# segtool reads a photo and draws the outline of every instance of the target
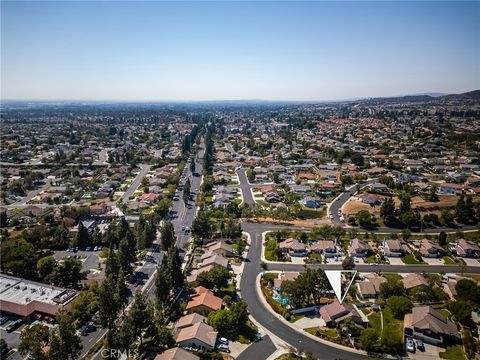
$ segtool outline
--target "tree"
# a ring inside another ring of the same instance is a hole
[[[116,291],[115,293],[116,283],[115,278],[108,276],[99,287],[99,316],[101,325],[111,330],[115,327],[115,321],[117,317],[120,307],[117,301]]]
[[[381,284],[380,283],[379,293],[379,297],[383,299],[387,299],[392,296],[401,296],[405,294],[405,289],[402,282],[400,280],[392,278],[387,278],[387,281]]]
[[[354,164],[361,167],[362,166],[365,164],[363,155],[357,152],[355,152],[351,155],[350,159],[352,162]]]
[[[188,178],[185,183],[183,193],[183,199],[186,204],[190,199],[191,185],[190,179]]]
[[[342,268],[345,270],[351,270],[355,268],[355,264],[354,260],[351,256],[347,254],[343,260],[342,263]]]
[[[198,285],[203,286],[209,289],[215,289],[219,290],[228,286],[228,282],[232,277],[229,271],[225,267],[221,266],[216,266],[208,271],[200,273],[197,278]]]
[[[59,359],[69,360],[77,359],[82,349],[81,341],[80,337],[76,333],[76,331],[72,323],[73,323],[72,319],[69,313],[64,311],[60,311],[56,317],[58,322],[58,326],[56,332],[53,336],[57,336],[59,341],[55,343],[59,345],[59,347],[55,352],[63,355]]]
[[[401,216],[411,211],[411,197],[407,194],[403,194],[401,197],[401,201],[399,209],[399,215]]]
[[[171,221],[164,221],[163,225],[160,230],[160,239],[162,247],[163,250],[166,251],[176,243],[176,237],[173,225]]]
[[[52,273],[56,267],[57,263],[53,256],[47,256],[40,258],[37,262],[37,269],[39,277],[44,281],[49,282],[50,282],[50,279],[48,278]]]
[[[30,353],[32,360],[41,360],[48,359],[42,348],[49,343],[50,331],[48,327],[44,325],[40,324],[34,324],[36,325],[24,328],[20,335],[20,339],[19,352],[23,355]]]
[[[396,319],[403,319],[405,314],[410,313],[412,310],[413,305],[411,301],[408,297],[402,296],[391,296],[391,297],[387,299],[387,304],[391,311],[393,315]]]
[[[22,238],[18,238],[5,241],[2,241],[0,255],[1,259],[0,264],[0,269],[5,273],[10,273],[16,276],[28,279],[32,279],[35,278],[36,272],[36,256],[34,247]]]
[[[169,277],[171,281],[171,287],[174,293],[181,287],[183,286],[184,278],[182,267],[182,262],[177,249],[174,245],[168,250],[167,254],[167,263],[168,267]]]
[[[97,283],[94,282],[92,285],[86,286],[83,290],[79,291],[77,297],[73,301],[70,311],[71,316],[75,325],[82,325],[86,323],[99,309],[99,302],[98,295],[99,289]]]
[[[462,300],[458,300],[454,302],[449,302],[448,308],[454,316],[458,322],[465,326],[467,326],[471,323],[472,319],[471,314],[474,308],[474,306],[472,302],[468,300]]]
[[[121,270],[120,272],[124,274],[130,274],[132,270],[132,265],[131,265],[136,259],[135,252],[132,252],[132,251],[128,243],[126,238],[125,238],[120,241],[119,248],[117,253],[117,257],[119,265]]]
[[[447,243],[447,236],[445,232],[443,231],[439,233],[438,241],[440,246],[444,247]]]
[[[395,205],[392,199],[393,198],[387,197],[383,203],[382,204],[380,210],[380,215],[385,223],[387,224],[392,222],[395,218]]]
[[[455,284],[455,289],[457,293],[457,299],[470,300],[477,304],[480,303],[480,286],[473,281],[468,279],[461,279]]]
[[[149,324],[152,319],[153,315],[149,313],[148,301],[146,296],[142,291],[137,291],[133,302],[129,312],[128,313],[127,321],[131,324],[134,336],[134,338],[140,337],[140,344],[143,345],[143,331],[147,328]]]
[[[164,256],[161,263],[157,269],[157,275],[155,279],[155,296],[157,305],[160,309],[166,307],[169,305],[169,301],[171,290],[171,280],[168,267],[168,261],[166,256]]]
[[[211,312],[208,316],[208,323],[219,332],[228,338],[234,340],[238,338],[239,331],[244,328],[248,318],[247,305],[244,301],[240,301],[233,304],[230,309],[224,309],[218,310]]]
[[[355,217],[357,222],[360,227],[368,229],[374,227],[375,223],[375,217],[366,210],[362,210],[358,211]]]
[[[190,170],[193,173],[195,173],[196,164],[195,163],[195,159],[192,157],[190,160],[190,166],[189,164]]]
[[[367,328],[362,331],[362,332],[360,336],[360,342],[363,348],[368,351],[372,350],[375,346],[379,338],[379,336],[377,330],[373,328]]]
[[[438,186],[435,184],[434,183],[430,189],[429,196],[429,201],[434,202],[438,202],[439,200],[437,193],[438,189]]]
[[[59,262],[50,276],[52,283],[57,286],[62,287],[73,288],[77,288],[81,280],[85,279],[86,274],[82,272],[82,263],[78,260],[67,258]]]
[[[90,235],[88,231],[81,221],[80,221],[78,225],[78,231],[76,235],[72,244],[74,246],[76,246],[80,248],[84,248],[90,245],[91,244],[91,240]]]
[[[116,283],[115,292],[115,300],[118,305],[118,306],[124,313],[125,307],[128,303],[128,299],[131,293],[131,292],[126,282],[126,280],[123,272],[120,272],[117,279]]]
[[[200,239],[207,239],[211,236],[213,229],[212,225],[209,218],[205,212],[204,211],[200,211],[197,216],[194,220],[192,224],[192,234],[196,237]]]

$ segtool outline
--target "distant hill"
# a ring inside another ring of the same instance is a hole
[[[480,100],[480,90],[476,90],[468,92],[467,92],[460,94],[451,94],[441,97],[447,100]]]
[[[376,104],[399,103],[431,102],[433,101],[437,102],[457,100],[472,100],[476,101],[480,100],[480,90],[476,90],[472,91],[459,94],[454,94],[442,95],[439,93],[432,93],[426,94],[410,95],[395,97],[375,98],[360,100],[361,103],[366,104]]]

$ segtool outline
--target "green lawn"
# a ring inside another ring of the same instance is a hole
[[[387,327],[394,328],[398,333],[401,338],[403,338],[403,321],[395,319],[392,314],[388,307],[382,308],[383,318],[383,325],[384,329]],[[380,312],[375,312],[368,316],[369,322],[371,327],[375,329],[380,336],[381,332],[381,319]]]
[[[278,259],[276,255],[275,254],[275,250],[277,247],[277,243],[275,239],[270,239],[265,242],[265,256],[266,260],[273,261],[277,261]]]
[[[404,263],[407,264],[424,264],[424,262],[423,261],[419,261],[410,253],[401,258]]]
[[[397,280],[397,281],[402,279],[402,276],[398,274],[390,273],[382,275],[388,280],[392,281]]]
[[[252,323],[248,320],[247,323],[239,329],[239,336],[238,341],[243,344],[248,344],[254,341],[256,338],[255,334],[258,332],[258,328]]]
[[[311,334],[328,340],[331,341],[335,340],[338,336],[338,333],[336,329],[331,329],[325,330],[321,329],[318,327],[314,327],[310,328],[307,328],[303,330]]]
[[[465,261],[463,259],[459,259],[453,258],[449,256],[445,256],[441,259],[443,259],[446,265],[465,265]]]
[[[367,258],[367,263],[377,263],[379,262],[379,258],[378,260],[377,255],[372,255],[368,257]]]
[[[440,358],[444,359],[457,360],[462,360],[466,359],[465,353],[464,353],[462,345],[457,345],[453,346],[447,347],[446,351],[440,353]]]
[[[229,185],[238,185],[238,181],[232,180],[233,181],[229,181],[228,184]]]

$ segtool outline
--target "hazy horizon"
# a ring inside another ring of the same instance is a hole
[[[480,26],[477,20],[480,13],[480,2],[200,2],[2,2],[1,101],[80,102],[198,102],[221,101],[321,102],[434,93],[461,93],[480,89]]]

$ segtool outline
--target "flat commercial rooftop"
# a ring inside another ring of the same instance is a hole
[[[22,305],[26,305],[33,301],[37,301],[48,304],[55,305],[59,305],[63,304],[68,300],[72,298],[76,293],[74,290],[66,289],[36,282],[10,276],[4,274],[0,274],[0,300]]]

